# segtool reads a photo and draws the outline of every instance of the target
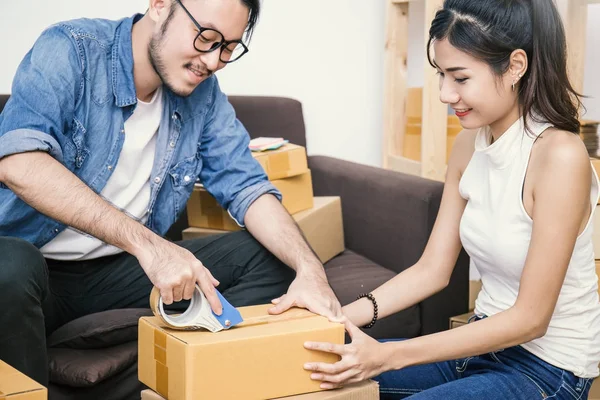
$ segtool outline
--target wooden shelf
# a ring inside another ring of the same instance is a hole
[[[421,161],[419,162],[404,157],[404,138],[406,133],[407,115],[407,90],[408,26],[411,3],[424,2],[425,8],[424,27],[426,36],[435,12],[443,5],[443,0],[417,0],[409,1],[387,0],[386,42],[385,51],[385,81],[383,161],[384,167],[391,169],[439,180],[444,180],[446,165],[446,151],[447,107],[439,101],[438,77],[426,61],[424,70],[425,78],[422,97],[422,132],[429,133],[421,136]]]

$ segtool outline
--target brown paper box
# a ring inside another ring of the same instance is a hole
[[[307,350],[302,345],[307,341],[320,341],[344,344],[344,328],[342,324],[335,323],[302,309],[293,309],[279,316],[271,316],[266,312],[271,305],[238,308],[245,321],[240,325],[229,330],[213,333],[205,331],[182,331],[167,329],[158,317],[144,317],[140,319],[138,367],[140,381],[169,400],[215,399],[225,400],[274,398],[319,391],[319,382],[310,379],[310,372],[303,369],[304,363],[317,361],[333,363],[339,359],[337,355]]]
[[[0,400],[47,400],[47,389],[33,380],[4,362],[0,360]]]
[[[229,215],[203,187],[195,187],[187,204],[188,220],[188,225],[194,227],[234,231],[241,229],[238,225]],[[283,195],[282,203],[289,213],[293,214],[313,207],[313,197],[312,182],[310,170],[306,170],[304,173],[290,178],[276,180],[271,182]]]
[[[290,177],[302,174],[308,169],[306,151],[304,147],[292,144],[287,144],[278,149],[261,152],[252,152],[253,157],[260,163],[268,177],[269,180],[276,180]]]
[[[314,207],[292,215],[311,246],[323,264],[344,251],[344,238],[342,216],[341,201],[339,197],[314,197]],[[184,240],[209,236],[219,234],[227,233],[227,231],[204,228],[191,227],[183,230],[182,235]]]
[[[319,392],[292,396],[278,399],[282,400],[379,400],[379,389],[378,384],[374,381],[369,380],[366,381],[350,385],[340,389]],[[165,400],[163,397],[150,390],[143,390],[141,396],[141,400]]]
[[[475,310],[474,309],[476,300],[482,287],[482,283],[481,280],[470,280],[469,283],[469,311]]]
[[[449,321],[450,321],[449,325],[450,329],[451,329],[464,325],[468,323],[468,319],[474,315],[474,313],[472,312],[467,312],[469,313],[462,314],[457,316],[451,317]]]

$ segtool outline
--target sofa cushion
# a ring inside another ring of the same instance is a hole
[[[324,265],[330,285],[343,306],[355,300],[360,293],[368,293],[395,276],[396,273],[375,263],[364,257],[349,250],[347,250]],[[420,329],[420,314],[419,305],[415,305],[395,314],[377,321],[373,328],[365,330],[370,336],[378,339],[389,338],[408,338],[418,336]]]
[[[102,349],[87,349],[53,348],[48,349],[50,381],[58,384],[73,387],[86,387],[94,385],[120,373],[136,362],[138,351],[137,341],[130,342]]]
[[[137,340],[138,324],[139,318],[143,316],[149,316],[153,314],[150,309],[120,309],[106,311],[88,315],[74,320],[64,325],[51,334],[47,341],[47,347],[52,348],[63,348],[86,349],[103,348],[121,344],[132,341]]]

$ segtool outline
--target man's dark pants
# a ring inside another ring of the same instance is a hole
[[[152,285],[135,257],[125,253],[88,261],[60,261],[45,259],[37,248],[21,239],[0,236],[0,359],[44,385],[48,385],[48,364],[46,346],[46,337],[63,324],[82,316],[106,310],[125,308],[148,308]],[[235,307],[267,303],[285,293],[296,274],[276,258],[245,231],[179,242],[177,243],[192,252],[211,272],[220,283],[218,289]],[[180,302],[179,309],[185,309],[187,302]]]

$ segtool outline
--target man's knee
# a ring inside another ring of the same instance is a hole
[[[0,296],[4,296],[8,295],[12,297],[18,296],[29,291],[33,288],[44,291],[47,284],[47,277],[45,261],[40,251],[30,243],[22,239],[9,237],[0,237]]]

